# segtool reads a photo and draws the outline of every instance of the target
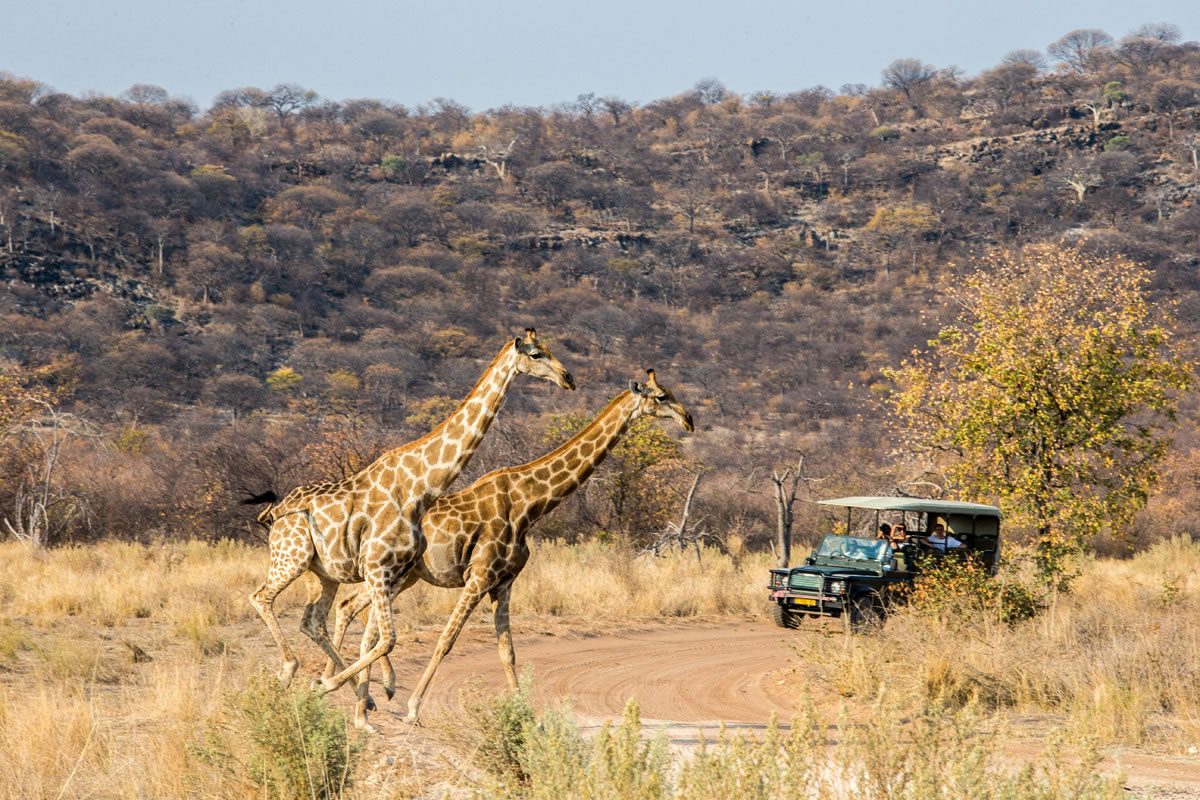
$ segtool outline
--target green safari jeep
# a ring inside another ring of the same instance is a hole
[[[882,624],[890,605],[904,600],[925,559],[976,557],[993,575],[1000,559],[1000,513],[997,507],[981,504],[895,497],[851,497],[817,501],[822,504],[846,508],[846,531],[855,531],[853,515],[854,510],[873,512],[865,517],[859,513],[859,535],[827,534],[802,566],[771,570],[769,584],[771,617],[780,627],[795,628],[805,619],[824,620],[839,619],[850,632],[865,632]],[[884,522],[890,525],[903,523],[908,533],[904,541],[876,537]]]

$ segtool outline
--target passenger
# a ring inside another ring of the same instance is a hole
[[[893,547],[896,548],[908,542],[905,523],[901,522],[892,527],[889,539]]]
[[[929,535],[924,541],[929,547],[936,551],[944,553],[952,549],[959,549],[966,546],[954,537],[946,533],[945,526],[941,523],[937,523]]]
[[[877,538],[882,539],[886,539],[890,541],[891,537],[892,527],[887,523],[883,523],[879,525]]]

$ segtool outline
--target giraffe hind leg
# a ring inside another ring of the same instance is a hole
[[[518,680],[516,670],[515,650],[513,644],[510,625],[509,606],[511,595],[511,582],[501,587],[493,590],[489,593],[495,605],[494,614],[494,620],[500,660],[503,667],[510,690],[514,691],[518,690]]]
[[[308,536],[304,532],[293,531],[293,537],[287,537],[287,543],[294,543],[298,538],[300,546],[285,551],[281,541],[286,536],[273,537],[267,580],[250,596],[249,601],[263,620],[282,653],[283,664],[278,676],[285,685],[290,683],[300,663],[284,637],[274,612],[273,604],[278,595],[308,569],[313,553],[313,546]]]
[[[330,608],[341,584],[332,579],[310,573],[309,584],[309,600],[304,610],[300,626],[301,630],[320,647],[337,669],[343,668],[344,664],[329,637],[326,626]]]

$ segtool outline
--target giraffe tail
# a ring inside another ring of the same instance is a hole
[[[258,515],[257,520],[260,524],[268,525],[273,516],[274,505],[279,499],[276,493],[272,489],[263,493],[250,497],[244,499],[239,502],[240,505],[258,505],[266,503],[271,504]]]

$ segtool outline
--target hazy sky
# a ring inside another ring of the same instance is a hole
[[[893,0],[889,2],[782,0],[608,0],[590,3],[556,0],[464,1],[346,0],[342,2],[237,0],[11,0],[4,4],[0,70],[40,80],[61,91],[118,94],[134,83],[155,83],[204,107],[222,89],[296,82],[329,98],[375,97],[413,106],[442,95],[479,110],[506,104],[551,105],[587,92],[644,101],[678,93],[711,76],[739,92],[766,89],[782,92],[823,84],[835,89],[851,81],[877,85],[881,68],[896,57],[916,57],[939,66],[955,64],[972,73],[993,65],[1012,48],[1040,48],[1074,27],[1099,27],[1118,37],[1143,22],[1174,21],[1189,39],[1200,38],[1200,0],[1147,0],[1117,3],[1092,0]]]

